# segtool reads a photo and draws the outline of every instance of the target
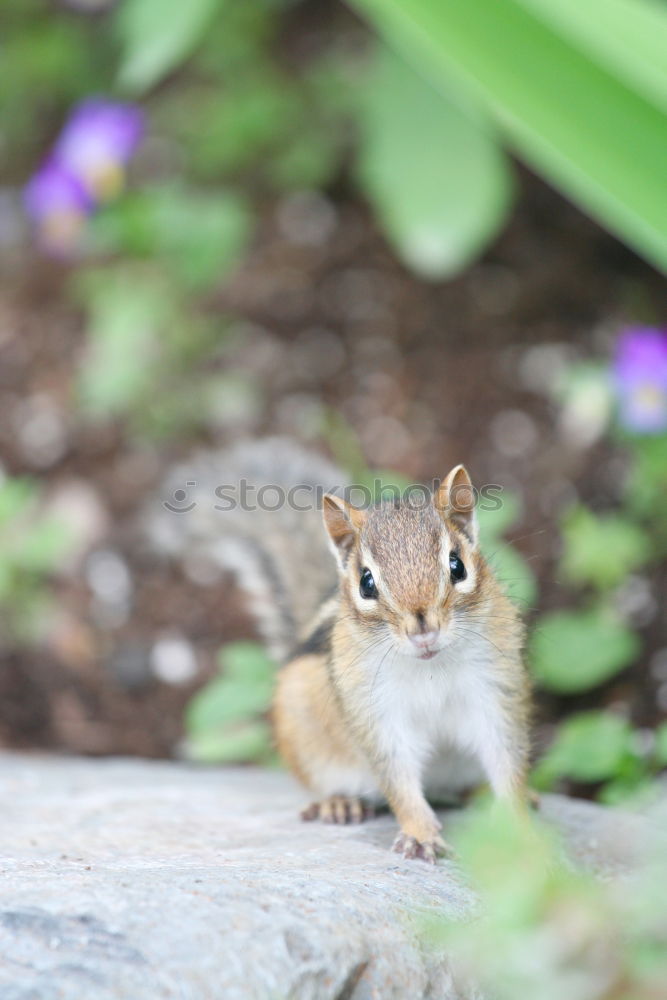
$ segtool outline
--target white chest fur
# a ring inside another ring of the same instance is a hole
[[[432,660],[427,661],[388,654],[385,661],[368,662],[367,708],[375,724],[378,742],[387,754],[404,762],[406,766],[424,776],[427,787],[457,788],[479,780],[480,769],[474,762],[495,739],[499,716],[496,687],[493,681],[493,649],[481,639],[478,643],[453,644]]]

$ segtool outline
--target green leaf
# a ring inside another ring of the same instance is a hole
[[[162,107],[162,129],[176,134],[187,150],[189,159],[198,174],[217,183],[221,176],[252,172],[260,166],[272,173],[273,165],[269,160],[296,136],[309,137],[303,94],[290,78],[270,67],[254,63],[251,70],[231,75],[222,87],[193,87],[175,92]]]
[[[623,445],[631,447],[634,461],[624,492],[625,505],[637,516],[651,523],[653,541],[657,555],[667,551],[667,522],[658,514],[663,510],[664,498],[667,493],[667,433],[656,435],[620,435]]]
[[[646,563],[651,555],[651,543],[647,535],[637,526],[619,515],[596,516],[585,507],[579,506],[570,510],[565,516],[563,526],[564,549],[561,561],[561,570],[569,582],[576,584],[589,584],[602,590],[616,586],[628,575]]]
[[[507,165],[488,124],[475,105],[461,97],[453,87],[444,96],[436,91],[406,64],[384,49],[378,50],[363,92],[360,118],[359,179],[397,253],[408,266],[426,278],[436,279],[456,274],[474,259],[497,233],[509,210],[511,187]]]
[[[122,45],[123,53],[118,78],[119,86],[134,93],[142,93],[154,85],[190,54],[202,38],[209,23],[221,4],[222,0],[184,0],[166,5],[162,0],[125,0],[117,8],[115,24]]]
[[[548,689],[565,694],[587,691],[610,678],[629,665],[638,654],[640,645],[638,637],[615,619],[600,611],[568,612],[563,611],[545,615],[541,618],[529,644],[529,659],[536,680]]]
[[[596,797],[599,802],[611,806],[623,806],[627,808],[638,809],[651,802],[655,794],[655,783],[647,773],[646,767],[637,761],[637,773],[629,777],[623,776],[613,779],[601,788]]]
[[[120,415],[131,403],[147,391],[152,382],[155,359],[158,349],[160,330],[170,312],[170,300],[162,283],[129,270],[122,269],[99,272],[89,276],[83,291],[89,310],[89,327],[90,345],[79,376],[79,389],[83,407],[93,416]]]
[[[274,662],[260,643],[249,641],[240,641],[228,644],[221,649],[219,656],[219,661],[227,677],[239,681],[254,684],[272,684],[274,679],[276,666]]]
[[[237,196],[230,193],[205,194],[201,193],[187,194],[168,189],[155,193],[152,209],[157,248],[176,264],[185,282],[194,287],[201,287],[223,278],[238,260],[247,242],[251,224],[251,216],[244,202]]]
[[[189,734],[194,737],[211,732],[226,732],[228,726],[245,720],[266,711],[269,705],[274,682],[275,666],[258,643],[240,642],[224,646],[219,657],[224,673],[212,680],[191,699],[186,712],[186,727]]]
[[[555,778],[566,777],[579,782],[597,782],[617,777],[630,747],[631,727],[627,721],[615,714],[603,711],[588,711],[571,716],[560,726],[556,739],[536,768],[535,779],[541,787],[548,786]]]
[[[469,87],[495,119],[513,148],[558,188],[655,265],[667,269],[667,200],[664,196],[664,167],[667,154],[667,117],[656,104],[646,98],[646,76],[640,88],[635,75],[612,65],[609,58],[592,58],[590,46],[577,45],[555,28],[550,17],[536,8],[529,11],[521,0],[477,0],[473,3],[444,0],[352,0],[419,70],[429,73],[435,84],[447,90],[453,79]],[[627,4],[623,15],[618,5],[608,26],[605,16],[597,20],[597,30],[607,36],[616,31],[615,49],[640,36],[642,40],[636,59],[641,61],[654,35],[659,46],[667,21],[665,4],[653,7],[652,24],[634,18],[635,4]]]
[[[264,761],[271,753],[271,736],[269,724],[261,720],[243,722],[225,729],[215,730],[207,730],[202,733],[197,733],[186,742],[186,753],[189,759],[204,763],[246,763],[250,761]]]
[[[552,25],[558,32],[589,53],[591,57],[663,108],[667,107],[667,20],[657,3],[640,0],[586,0],[585,4],[577,0],[521,0],[522,4]]]
[[[188,736],[187,749],[189,757],[201,761],[226,763],[268,759],[271,751],[271,737],[269,724],[259,716],[265,713],[269,705],[274,682],[275,666],[260,644],[252,642],[236,642],[223,647],[219,656],[220,664],[224,673],[215,678],[194,696],[187,707],[185,719]]]
[[[195,735],[211,730],[223,729],[226,724],[246,719],[267,709],[270,701],[271,693],[271,684],[248,680],[237,680],[223,676],[213,680],[194,696],[187,709],[186,721],[188,732]]]

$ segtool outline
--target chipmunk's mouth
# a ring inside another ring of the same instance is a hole
[[[440,651],[439,649],[433,649],[431,650],[425,650],[419,654],[418,658],[422,660],[429,660],[436,656]]]

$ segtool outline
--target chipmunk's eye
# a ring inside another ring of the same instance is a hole
[[[466,569],[461,559],[453,552],[451,552],[449,559],[450,574],[453,582],[460,582],[466,578]]]
[[[360,593],[362,598],[367,599],[377,599],[378,593],[373,576],[369,569],[365,568],[362,572],[360,580]]]

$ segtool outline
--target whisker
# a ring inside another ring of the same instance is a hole
[[[523,535],[505,539],[509,544],[513,544],[520,541],[533,537],[537,535],[546,534],[548,530],[546,527],[541,529],[537,529],[531,532],[525,533]]]
[[[381,659],[376,670],[371,688],[370,700],[371,704],[373,701],[375,686],[380,670],[389,652],[392,651],[392,647],[390,645],[387,650]],[[393,652],[396,652],[395,648]]]
[[[475,636],[483,641],[485,641],[495,649],[501,657],[504,657],[505,655],[501,649],[491,640],[486,636],[472,629],[466,628],[467,633]],[[465,638],[465,635],[462,635],[461,638]]]

